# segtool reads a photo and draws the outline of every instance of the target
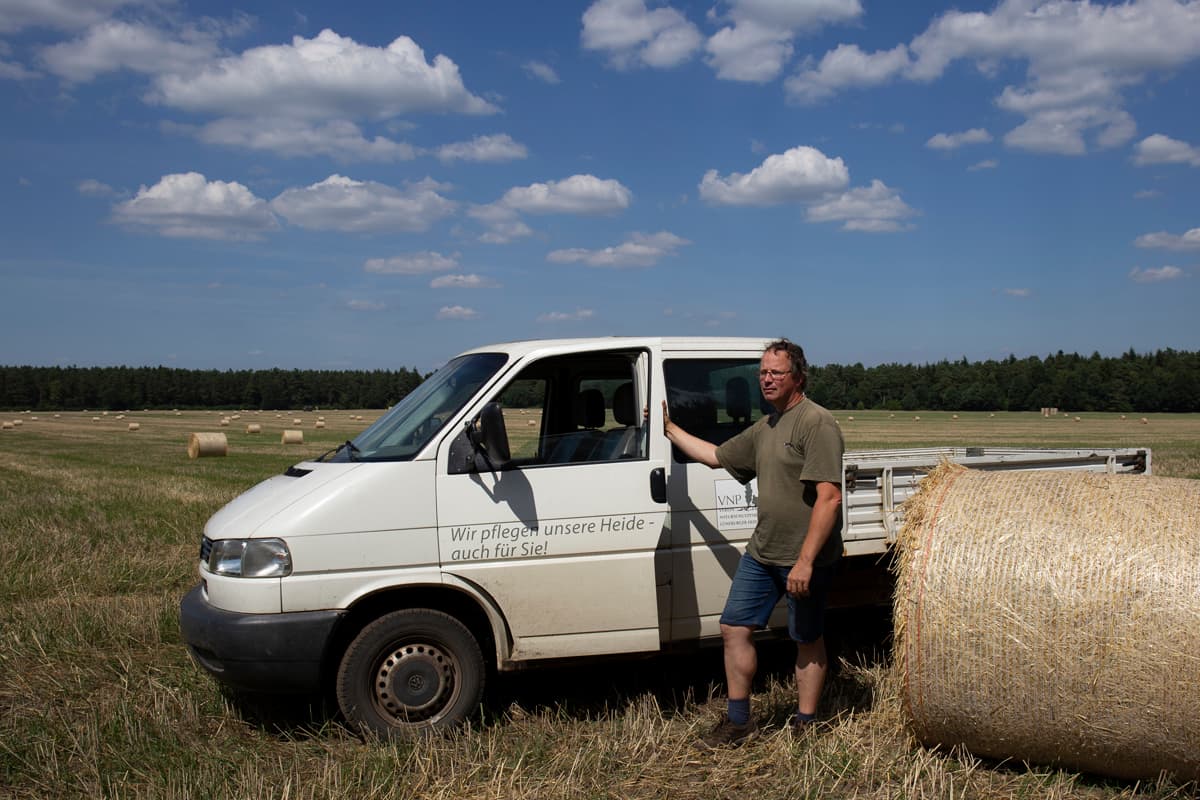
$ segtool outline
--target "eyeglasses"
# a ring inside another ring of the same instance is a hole
[[[782,370],[762,369],[758,373],[761,380],[768,377],[779,379],[791,374],[789,370]]]

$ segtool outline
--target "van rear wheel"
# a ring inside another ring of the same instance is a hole
[[[348,723],[361,732],[391,738],[452,728],[467,718],[481,702],[485,679],[485,663],[477,640],[459,620],[445,613],[427,609],[408,609],[388,613],[366,626],[347,648],[338,670],[336,690],[339,706]]]

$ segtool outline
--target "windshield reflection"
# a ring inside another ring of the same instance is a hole
[[[455,415],[500,368],[507,361],[507,355],[499,353],[479,353],[462,356],[450,361],[406,396],[386,414],[353,439],[353,447],[343,447],[327,458],[329,462],[411,460],[433,437],[444,424]]]

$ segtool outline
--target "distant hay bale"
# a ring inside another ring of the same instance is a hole
[[[222,418],[219,423],[223,428],[231,424],[231,420],[228,418]]]
[[[210,457],[222,457],[227,455],[228,447],[226,434],[217,432],[192,432],[189,437],[188,450],[189,458]]]
[[[5,421],[0,424],[0,429],[5,430],[13,430],[15,426],[9,421]]]
[[[130,422],[127,427],[128,431],[136,431],[140,429],[140,424],[136,422]]]
[[[1144,417],[1140,419],[1140,423],[1144,425],[1148,423],[1148,419]]]
[[[913,419],[915,421],[920,421],[920,416],[914,416]]]
[[[97,416],[93,416],[92,419],[92,421],[100,421],[101,418]]]
[[[295,418],[291,421],[293,425],[302,425],[304,421],[300,418]]]
[[[1163,770],[1187,781],[1200,776],[1200,481],[1065,471],[978,471],[944,464],[922,481],[919,493],[905,504],[895,603],[896,653],[904,707],[917,738],[929,745],[962,746],[983,757],[1056,765],[1122,778],[1156,778]]]
[[[246,434],[257,434],[261,433],[262,429],[260,424],[255,423],[251,423],[246,425]]]
[[[952,414],[952,418],[953,420],[957,420],[959,418],[958,414]]]
[[[287,429],[282,432],[281,441],[282,444],[303,444],[303,432],[300,430]]]
[[[314,428],[321,429],[325,427],[325,423],[323,419],[318,419],[314,424]]]
[[[14,419],[11,424],[15,427],[21,427],[23,424],[23,420],[19,419]]]

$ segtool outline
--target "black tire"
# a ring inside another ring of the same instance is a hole
[[[478,641],[459,620],[442,612],[425,609],[409,609],[388,613],[366,626],[347,648],[339,666],[336,688],[338,704],[347,722],[362,733],[396,738],[449,729],[461,723],[477,708],[483,696],[486,668]]]

